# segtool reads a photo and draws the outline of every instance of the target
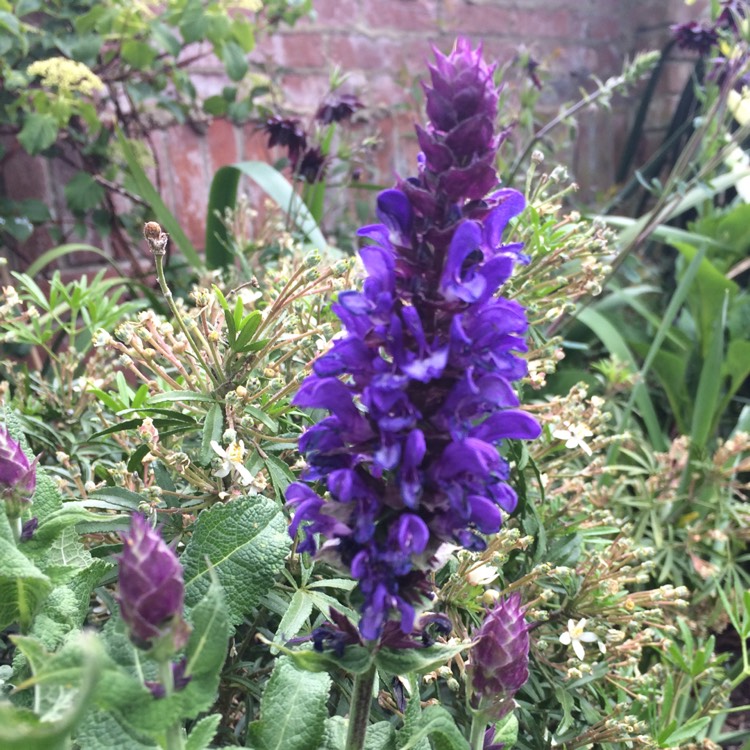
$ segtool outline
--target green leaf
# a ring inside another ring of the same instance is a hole
[[[211,269],[224,267],[232,263],[233,257],[227,248],[228,242],[227,230],[219,217],[224,215],[225,210],[235,206],[239,181],[242,175],[248,176],[268,194],[287,215],[289,219],[306,238],[322,252],[326,252],[328,248],[327,242],[307,207],[283,175],[265,162],[255,161],[248,161],[220,168],[214,176],[210,189],[205,242],[207,266]]]
[[[217,403],[213,403],[209,408],[204,422],[199,459],[200,463],[205,466],[209,465],[216,454],[211,446],[211,441],[219,442],[223,431],[223,412],[221,406]]]
[[[239,81],[244,77],[248,70],[249,66],[242,47],[238,43],[231,41],[227,41],[222,45],[221,58],[225,65],[228,76],[233,81]]]
[[[82,214],[100,205],[105,195],[104,190],[94,179],[92,176],[84,172],[79,172],[64,186],[64,193],[66,201],[70,209],[75,213]]]
[[[0,513],[0,569],[0,631],[14,623],[19,623],[24,630],[29,627],[35,614],[52,589],[52,581],[40,570],[17,548],[7,519],[4,513]]]
[[[296,636],[311,614],[313,607],[312,599],[305,590],[300,589],[295,592],[290,603],[279,624],[274,639],[274,643],[283,643]],[[278,647],[271,647],[271,653],[274,654],[278,653]]]
[[[101,647],[96,637],[90,634],[83,634],[79,636],[80,647],[85,656],[79,683],[68,684],[66,691],[58,693],[59,701],[50,707],[45,715],[39,716],[28,710],[16,707],[4,702],[0,702],[0,746],[5,750],[64,750],[69,747],[69,735],[81,719],[92,698],[102,671],[103,655]]]
[[[199,600],[209,587],[210,571],[214,571],[225,591],[231,623],[237,624],[257,605],[263,595],[272,587],[275,577],[283,566],[291,541],[288,534],[286,521],[276,504],[268,498],[258,496],[237,499],[225,504],[218,504],[200,513],[192,536],[181,559],[183,565],[186,590],[186,602],[189,607]]]
[[[499,722],[495,724],[495,732],[493,744],[498,744],[502,743],[504,746],[503,750],[511,750],[517,741],[518,737],[519,722],[515,714],[511,712]],[[561,730],[557,730],[556,734],[562,734]]]
[[[127,63],[138,70],[144,70],[150,67],[156,58],[157,54],[147,43],[134,39],[128,39],[122,46],[121,51],[122,59]]]
[[[711,721],[711,717],[706,716],[689,721],[670,732],[665,738],[659,737],[659,744],[663,747],[671,747],[680,745],[691,739],[696,738],[708,725]]]
[[[468,742],[463,736],[448,711],[440,706],[433,705],[426,708],[421,715],[415,732],[410,738],[407,743],[402,746],[400,750],[415,750],[423,739],[429,738],[436,750],[471,750]]]
[[[293,660],[299,668],[312,672],[331,671],[337,669],[343,670],[351,674],[361,674],[367,671],[372,663],[372,655],[367,648],[357,645],[346,646],[343,656],[339,657],[331,651],[318,652],[310,648],[302,648],[293,650],[277,644],[278,650]]]
[[[222,117],[226,114],[228,107],[228,102],[222,95],[215,95],[207,98],[203,101],[203,109],[206,113],[216,117]]]
[[[248,746],[258,750],[309,750],[320,747],[327,715],[327,701],[332,679],[325,673],[313,673],[299,670],[289,658],[281,657],[277,662],[261,701],[260,719],[250,724],[248,735]]]
[[[118,528],[122,525],[118,522],[124,519],[123,515],[99,514],[93,513],[85,508],[82,502],[67,502],[58,510],[49,515],[39,526],[35,535],[35,539],[40,542],[48,542],[55,538],[67,528],[85,523],[89,529],[92,525],[101,526],[101,532],[114,528],[113,523]]]
[[[398,649],[380,649],[375,656],[376,665],[384,671],[393,675],[405,675],[412,672],[419,673],[424,673],[434,670],[470,647],[471,643],[467,642],[455,645],[437,644],[424,648]]]
[[[22,128],[16,137],[26,151],[32,155],[37,155],[55,143],[59,130],[57,121],[53,116],[46,114],[32,113],[26,117]]]
[[[181,402],[204,402],[215,403],[215,397],[208,394],[200,393],[188,390],[178,390],[176,391],[169,391],[156,394],[149,399],[149,405],[164,403]]]
[[[185,746],[185,750],[204,750],[208,747],[216,733],[219,723],[222,718],[220,714],[213,714],[202,719],[194,726],[187,739]]]
[[[286,489],[290,483],[295,481],[296,478],[284,461],[275,456],[269,455],[265,460],[265,464],[271,479],[277,499],[282,498]]]

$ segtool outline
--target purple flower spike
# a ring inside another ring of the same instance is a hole
[[[145,649],[156,648],[160,654],[172,655],[186,645],[189,629],[183,618],[184,589],[183,570],[175,554],[141,514],[134,514],[129,532],[121,535],[125,546],[119,560],[119,592],[117,596],[122,617],[129,628],[131,640],[139,647]]]
[[[9,517],[18,518],[21,514],[24,507],[30,504],[36,485],[36,460],[29,461],[19,444],[10,435],[5,427],[0,424],[0,495],[6,502],[6,511]]]
[[[513,697],[528,679],[528,663],[529,643],[528,628],[521,605],[520,594],[516,593],[504,600],[500,600],[488,614],[475,637],[475,644],[472,648],[467,672],[477,709],[487,712],[487,718],[497,721],[508,713],[513,707]]]
[[[302,482],[320,482],[328,489],[325,499],[301,482],[288,486],[287,501],[296,510],[289,533],[301,536],[300,551],[315,553],[321,536],[320,553],[356,578],[361,599],[360,633],[366,641],[390,637],[395,628],[408,641],[418,614],[431,592],[430,573],[441,545],[458,544],[472,550],[485,548],[484,535],[498,532],[504,514],[514,511],[518,496],[507,483],[510,468],[497,449],[505,439],[534,439],[541,430],[533,418],[521,411],[512,383],[526,374],[524,335],[527,325],[524,307],[497,294],[517,263],[528,262],[519,243],[505,243],[502,236],[525,205],[524,196],[511,189],[497,189],[496,152],[503,135],[494,133],[498,96],[491,68],[465,39],[447,57],[438,53],[426,91],[428,124],[416,130],[422,150],[418,174],[381,193],[377,202],[378,224],[366,226],[358,234],[369,243],[359,251],[366,273],[362,291],[341,292],[333,307],[346,333],[318,360],[293,401],[300,407],[328,409],[329,415],[301,436],[299,447],[307,462]]]

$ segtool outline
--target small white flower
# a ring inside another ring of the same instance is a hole
[[[499,572],[496,567],[490,565],[485,563],[485,564],[476,565],[469,569],[466,574],[466,580],[470,585],[485,586],[491,583],[499,577]]]
[[[563,645],[572,645],[574,651],[577,657],[582,661],[585,659],[585,650],[582,644],[596,642],[600,639],[593,633],[585,631],[586,618],[582,618],[577,624],[573,619],[568,619],[568,630],[560,635],[559,640]]]
[[[585,424],[571,425],[567,422],[565,427],[559,428],[552,433],[552,436],[561,440],[565,440],[565,447],[569,449],[581,448],[588,456],[592,455],[592,451],[585,441],[586,438],[593,436],[593,433]]]
[[[247,486],[253,483],[253,476],[245,466],[243,462],[246,454],[243,440],[239,441],[234,441],[228,445],[226,450],[219,445],[217,441],[211,441],[211,446],[215,453],[223,459],[217,468],[212,472],[212,476],[221,478],[225,477],[232,471],[239,476],[239,483],[243,486]]]

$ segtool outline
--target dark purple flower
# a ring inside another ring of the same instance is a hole
[[[24,507],[30,504],[36,485],[36,460],[29,461],[18,442],[12,438],[5,427],[0,424],[0,495],[6,502],[6,511],[10,517],[16,518],[21,515]]]
[[[475,636],[467,669],[467,673],[476,708],[486,713],[488,718],[499,720],[513,708],[512,698],[528,679],[529,627],[524,617],[520,595],[516,593],[498,603],[488,614]]]
[[[337,122],[341,122],[349,118],[359,109],[363,108],[363,104],[358,100],[356,96],[349,94],[330,94],[320,106],[317,111],[315,117],[318,121],[325,125]]]
[[[19,541],[23,542],[30,541],[33,537],[39,524],[38,517],[33,517],[24,523],[23,523]]]
[[[533,418],[515,408],[520,404],[511,383],[525,376],[525,310],[520,304],[496,295],[517,264],[528,262],[519,243],[504,243],[503,236],[510,222],[524,209],[524,196],[511,189],[498,189],[494,163],[502,136],[494,133],[498,96],[491,67],[463,39],[447,57],[438,52],[430,86],[425,86],[429,124],[417,130],[422,148],[418,174],[381,193],[377,201],[378,224],[366,226],[358,233],[370,243],[359,251],[367,274],[361,291],[341,292],[333,306],[346,332],[314,365],[314,373],[305,380],[293,402],[298,406],[326,409],[330,414],[301,437],[299,449],[308,463],[301,480],[289,486],[286,500],[296,508],[290,534],[303,536],[298,549],[319,554],[358,578],[361,607],[360,633],[366,640],[399,638],[411,642],[418,610],[431,595],[430,573],[439,548],[446,543],[482,550],[485,535],[499,531],[503,513],[513,512],[518,498],[508,483],[509,466],[497,449],[505,439],[533,439],[541,430]],[[320,482],[328,491],[325,499],[303,482]]]
[[[129,532],[121,535],[124,543],[123,551],[119,558],[119,591],[117,597],[122,617],[129,629],[131,640],[138,646],[145,649],[163,646],[166,653],[173,653],[185,645],[190,631],[183,619],[184,585],[182,568],[175,554],[141,514],[134,514]]]
[[[264,129],[268,136],[268,147],[282,146],[287,148],[290,162],[295,169],[301,154],[305,151],[307,144],[307,136],[299,120],[295,118],[285,118],[274,116],[265,122]]]
[[[298,175],[307,182],[311,184],[321,181],[324,177],[327,165],[327,160],[319,147],[315,146],[307,149],[302,156],[298,163],[295,163],[295,170]]]
[[[524,68],[532,83],[538,91],[543,89],[542,83],[536,71],[540,67],[540,63],[529,55],[524,66]]]
[[[707,27],[695,21],[688,22],[674,25],[670,27],[676,43],[679,48],[697,52],[701,55],[707,55],[718,42],[718,33],[714,27]]]
[[[188,685],[192,678],[191,676],[186,676],[187,658],[183,656],[181,659],[171,664],[172,679],[174,692],[178,692],[184,689]],[[145,681],[145,685],[150,691],[155,698],[160,699],[166,697],[166,691],[165,687],[161,682],[155,681]]]

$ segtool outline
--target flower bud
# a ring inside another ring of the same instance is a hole
[[[5,427],[0,425],[0,495],[6,502],[6,511],[9,518],[17,518],[21,515],[23,507],[30,504],[36,485],[36,460],[30,462],[19,444],[10,435]]]
[[[141,514],[134,514],[129,533],[121,535],[125,546],[119,560],[119,592],[117,596],[122,617],[128,626],[133,643],[143,649],[154,649],[156,658],[168,658],[186,644],[190,629],[183,619],[184,585],[182,568],[175,554]]]
[[[469,681],[478,709],[487,712],[489,719],[498,720],[512,709],[514,695],[528,679],[528,661],[529,643],[528,628],[521,606],[520,594],[515,593],[505,600],[500,600],[487,616],[475,637],[475,644],[472,648],[468,670]]]

